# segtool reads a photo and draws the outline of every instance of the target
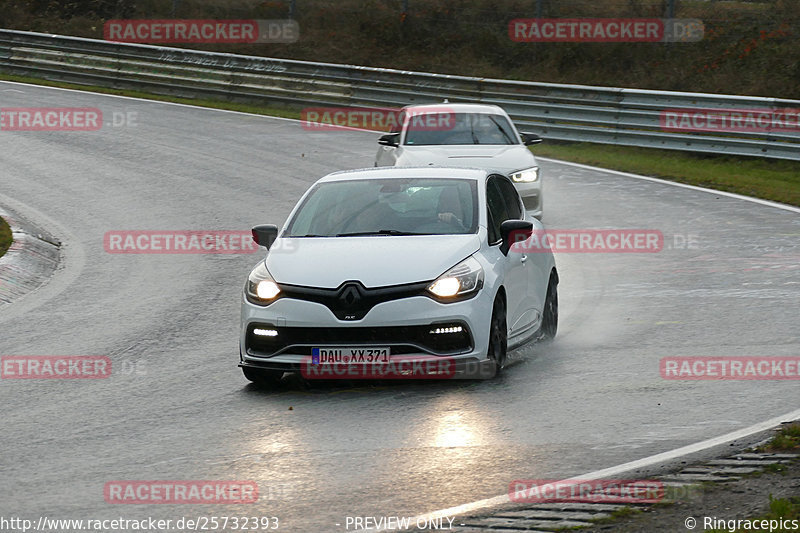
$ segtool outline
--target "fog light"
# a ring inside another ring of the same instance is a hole
[[[429,332],[431,334],[446,334],[459,333],[463,331],[463,326],[453,326],[451,327],[443,327],[434,329]]]
[[[254,328],[253,331],[254,334],[260,336],[265,336],[274,337],[278,335],[278,334],[277,330],[272,329],[268,329]]]

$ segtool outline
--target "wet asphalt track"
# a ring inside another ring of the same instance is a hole
[[[84,133],[0,132],[0,202],[46,227],[65,242],[65,266],[45,287],[13,304],[0,307],[0,355],[108,355],[118,371],[105,380],[0,380],[0,515],[34,518],[166,518],[237,515],[280,517],[282,532],[342,532],[347,515],[415,515],[505,493],[513,478],[565,478],[643,457],[718,435],[797,408],[800,390],[797,381],[664,381],[659,374],[659,359],[675,355],[800,355],[800,216],[796,213],[723,196],[544,161],[546,225],[553,228],[643,228],[663,231],[666,247],[658,254],[559,254],[561,324],[554,344],[529,346],[515,354],[520,360],[500,378],[490,382],[356,383],[308,388],[291,378],[277,392],[262,392],[249,385],[236,367],[240,289],[256,255],[114,255],[103,252],[103,236],[106,231],[140,229],[247,229],[258,223],[281,223],[305,188],[328,171],[372,165],[377,136],[369,132],[305,132],[297,122],[0,82],[0,107],[99,107],[107,118],[115,111],[136,113],[137,125]],[[255,480],[262,495],[254,505],[111,505],[104,502],[103,485],[111,480],[191,480]],[[691,250],[673,246],[691,240]]]

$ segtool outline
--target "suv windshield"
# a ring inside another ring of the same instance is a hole
[[[506,145],[519,143],[515,136],[513,127],[504,116],[495,114],[475,113],[443,113],[434,113],[441,116],[439,120],[425,120],[423,124],[435,124],[435,127],[419,126],[420,121],[409,120],[404,145],[471,145],[475,144]]]
[[[285,237],[332,237],[336,236],[468,234],[477,232],[477,186],[475,181],[466,179],[404,178],[384,178],[326,182],[314,186],[294,215],[288,225]]]

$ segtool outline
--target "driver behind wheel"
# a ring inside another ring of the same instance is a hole
[[[459,196],[457,188],[453,187],[446,187],[441,190],[438,205],[438,218],[441,222],[453,224],[457,224],[463,227],[463,208]]]

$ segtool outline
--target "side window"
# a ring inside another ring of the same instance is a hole
[[[508,213],[510,219],[523,219],[523,212],[520,203],[519,196],[512,183],[505,179],[498,179],[495,180],[499,187],[507,207]]]
[[[497,179],[491,176],[487,181],[487,187],[486,191],[487,197],[489,242],[492,244],[500,241],[500,224],[509,218],[506,206],[501,192],[497,185]]]

